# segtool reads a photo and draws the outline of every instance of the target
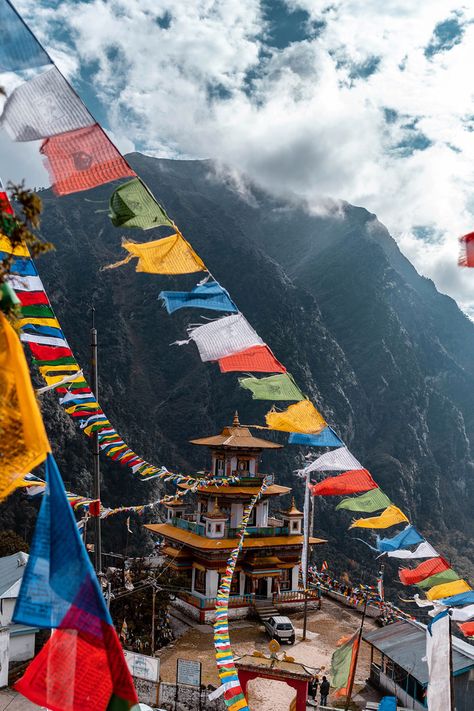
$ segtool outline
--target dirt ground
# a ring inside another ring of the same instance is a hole
[[[343,636],[354,634],[360,624],[360,615],[332,601],[324,598],[322,611],[310,610],[308,617],[308,632],[306,641],[302,641],[303,616],[301,612],[290,616],[297,632],[297,642],[291,647],[285,645],[281,651],[285,651],[297,661],[316,669],[323,669],[319,674],[329,673],[331,656],[339,639]],[[161,652],[161,678],[174,684],[176,672],[176,660],[180,657],[198,660],[202,662],[202,684],[219,685],[214,656],[212,628],[210,625],[196,625],[188,629],[174,644]],[[248,701],[252,711],[286,711],[295,692],[285,684],[262,679],[250,683],[248,689]],[[262,626],[249,620],[231,621],[230,628],[231,644],[236,657],[258,650],[267,654],[269,639]],[[365,686],[365,681],[369,675],[370,653],[366,645],[362,645],[358,663],[354,688],[354,695]],[[366,630],[374,629],[374,622],[368,617],[366,621]],[[330,703],[334,699],[331,693],[329,699]],[[175,610],[174,614],[179,618],[180,614]]]

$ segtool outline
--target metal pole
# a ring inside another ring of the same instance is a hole
[[[152,592],[152,614],[151,637],[151,656],[154,656],[155,650],[155,610],[156,590],[153,585]]]
[[[304,520],[304,540],[302,562],[302,569],[304,589],[304,609],[303,632],[302,639],[306,641],[307,625],[308,592],[309,546],[311,516],[310,518],[310,491],[309,486],[310,478],[310,474],[307,472],[305,479]]]
[[[355,677],[355,675],[360,647],[363,628],[364,623],[365,619],[368,600],[368,591],[365,594],[365,600],[359,632],[357,640],[357,645],[356,654],[351,677],[349,681],[349,686],[347,698],[346,697],[345,711],[348,711],[351,701],[352,694]]]
[[[91,388],[97,401],[98,401],[98,372],[97,349],[98,340],[97,337],[97,330],[95,327],[95,308],[92,306],[91,350]],[[93,432],[92,437],[93,469],[93,499],[100,501],[100,474],[99,447],[98,432]],[[101,528],[100,514],[93,518],[94,528],[94,562],[96,573],[102,572]]]
[[[451,616],[448,611],[449,621],[449,639],[450,659],[449,663],[450,669],[449,668],[450,676],[450,703],[451,707],[448,711],[455,711],[455,698],[454,685],[453,662],[453,655],[452,632],[452,621]]]

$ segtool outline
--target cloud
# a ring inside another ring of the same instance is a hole
[[[453,295],[467,309],[474,309],[474,297],[469,270],[457,269],[457,236],[474,228],[474,208],[472,197],[474,146],[472,88],[467,68],[474,65],[474,11],[451,0],[416,3],[411,0],[281,0],[273,6],[266,0],[190,0],[184,4],[165,0],[61,0],[53,5],[47,0],[18,0],[18,5],[39,32],[58,61],[120,142],[126,140],[140,150],[165,157],[213,158],[246,173],[272,191],[302,195],[311,205],[320,206],[324,198],[340,198],[376,212],[420,271],[434,279],[439,289]],[[436,233],[436,244],[426,237]]]

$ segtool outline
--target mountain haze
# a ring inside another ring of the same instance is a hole
[[[170,161],[132,154],[128,160],[162,203],[214,275],[227,288],[242,312],[321,410],[329,422],[389,496],[464,574],[474,573],[473,532],[474,358],[474,327],[451,298],[440,294],[431,281],[420,276],[401,252],[385,228],[365,209],[345,204],[326,214],[313,214],[303,203],[271,196],[253,185],[235,181],[208,161]],[[202,364],[193,343],[180,347],[169,344],[186,336],[186,325],[201,321],[201,311],[187,309],[168,317],[157,298],[160,290],[192,287],[200,276],[170,277],[135,273],[133,264],[103,273],[98,270],[122,256],[121,237],[127,235],[140,242],[158,235],[114,228],[107,217],[108,199],[114,187],[107,185],[86,193],[57,198],[48,190],[41,193],[44,203],[42,235],[55,244],[57,251],[40,259],[38,268],[71,346],[87,372],[90,307],[94,303],[99,334],[100,400],[108,417],[133,449],[154,463],[191,472],[207,465],[207,453],[188,444],[188,439],[218,433],[238,408],[242,423],[261,423],[270,403],[255,402],[238,386],[236,374],[221,374],[215,364]],[[44,405],[50,432],[67,485],[89,494],[90,462],[87,442],[49,394]],[[317,501],[315,532],[330,541],[321,556],[335,562],[339,572],[365,560],[372,573],[377,569],[372,554],[347,531],[351,515],[334,511],[334,500]],[[156,494],[156,482],[141,483],[126,470],[104,461],[104,504],[140,503]],[[266,458],[266,470],[275,472],[280,482],[295,486],[298,502],[302,501],[302,483],[291,472],[303,462],[304,449],[290,446]],[[2,521],[21,531],[22,518],[32,506],[16,498],[9,513],[3,506]],[[121,546],[123,523],[108,521],[103,526],[110,545]],[[284,443],[287,435],[269,435]]]

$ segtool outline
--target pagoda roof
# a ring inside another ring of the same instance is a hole
[[[260,492],[261,487],[257,486],[239,486],[225,485],[219,486],[211,485],[198,487],[197,491],[200,493],[207,493],[215,495],[244,495],[250,497],[252,497]],[[291,488],[272,483],[264,492],[262,496],[275,495],[282,495],[291,491]],[[178,487],[190,489],[193,488],[193,484],[182,483],[178,483]]]
[[[193,444],[201,446],[207,446],[252,449],[275,449],[282,448],[283,445],[259,438],[253,436],[249,428],[241,425],[239,419],[238,414],[236,411],[232,426],[226,426],[220,434],[203,438],[195,439],[189,441]]]
[[[207,550],[231,550],[235,548],[238,538],[226,539],[214,539],[205,537],[189,531],[184,530],[167,523],[160,524],[146,524],[145,527],[153,533],[196,549]],[[289,536],[269,536],[261,537],[245,536],[243,543],[243,549],[249,549],[268,548],[274,546],[278,546],[289,547],[302,545],[304,539],[303,535],[293,535]],[[324,539],[310,537],[309,541],[311,545],[327,543]]]
[[[299,511],[297,507],[296,506],[295,499],[293,496],[292,501],[290,507],[286,510],[279,512],[287,516],[297,516],[299,517],[304,516],[303,512]]]

